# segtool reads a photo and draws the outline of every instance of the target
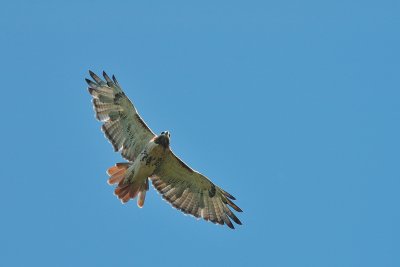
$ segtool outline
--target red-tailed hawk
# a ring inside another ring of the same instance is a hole
[[[87,79],[89,93],[93,96],[93,104],[97,119],[103,123],[102,130],[113,146],[115,151],[119,151],[128,162],[118,163],[107,170],[109,177],[108,184],[116,184],[115,195],[124,203],[137,197],[137,203],[140,208],[144,205],[146,192],[149,188],[149,178],[153,185],[166,201],[176,208],[187,214],[218,224],[227,226],[234,229],[231,219],[238,224],[242,224],[228,206],[239,212],[243,211],[231,201],[236,199],[231,195],[211,182],[207,177],[192,169],[176,156],[170,148],[170,134],[167,130],[158,135],[154,134],[139,115],[132,103],[122,90],[114,76],[110,77],[103,71],[105,82],[91,71],[88,72],[94,81]]]

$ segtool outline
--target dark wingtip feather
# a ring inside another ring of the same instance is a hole
[[[232,207],[238,212],[243,212],[243,210],[237,206],[235,204],[235,207]]]
[[[90,70],[89,71],[90,76],[96,81],[94,82],[98,82],[96,83],[100,84],[102,83],[102,81],[95,73]]]
[[[236,199],[234,196],[230,195],[228,197],[233,200],[237,200]]]
[[[227,221],[225,223],[229,228],[234,229],[235,229],[234,225],[231,223],[229,219],[227,219]]]
[[[224,195],[229,198],[233,200],[236,200],[236,198],[229,193],[223,190],[222,190]]]
[[[119,85],[119,84],[115,76],[113,75],[112,74],[112,78],[114,82],[118,87]]]
[[[112,82],[108,75],[107,75],[105,71],[103,71],[103,76],[105,79],[107,83],[111,83],[112,85]]]
[[[239,207],[235,205],[234,209],[238,212],[243,212],[243,210]]]
[[[226,199],[227,204],[232,207],[232,208],[238,212],[243,212],[240,208],[231,201],[228,199]]]
[[[85,82],[86,81],[88,85],[93,87],[96,86],[93,81],[92,81],[89,79],[85,78]]]
[[[230,214],[229,215],[229,216],[236,224],[241,225],[242,225],[241,221],[232,213]]]

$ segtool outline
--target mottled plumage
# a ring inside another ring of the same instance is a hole
[[[113,146],[115,151],[119,151],[128,162],[119,163],[108,169],[109,179],[109,184],[118,184],[114,191],[123,204],[136,197],[139,208],[144,205],[145,195],[149,188],[149,178],[159,193],[174,207],[185,213],[217,224],[226,225],[233,229],[232,219],[236,224],[242,224],[230,208],[241,213],[240,208],[233,203],[234,197],[211,182],[207,177],[192,169],[176,156],[170,148],[170,133],[166,131],[157,136],[150,129],[142,119],[131,102],[122,90],[114,76],[111,78],[103,71],[104,81],[92,72],[88,71],[93,80],[86,79],[89,92],[93,97],[93,106],[98,120],[103,122],[102,130]]]

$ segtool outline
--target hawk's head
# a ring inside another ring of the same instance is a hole
[[[167,131],[162,131],[160,135],[155,138],[154,141],[155,143],[161,145],[165,148],[168,148],[170,143],[170,133]]]

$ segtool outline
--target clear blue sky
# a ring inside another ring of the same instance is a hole
[[[282,1],[128,1],[35,1],[2,1],[0,13],[0,51],[2,132],[0,137],[2,181],[0,192],[0,266],[165,266],[400,266],[400,164],[400,85],[400,1]],[[172,148],[188,163],[235,196],[244,213],[238,214],[244,225],[234,230],[195,220],[173,209],[151,188],[143,209],[138,209],[135,203],[120,205],[107,181],[106,169],[122,159],[105,139],[94,116],[84,80],[88,69],[115,74],[145,120],[155,132],[172,131]]]

